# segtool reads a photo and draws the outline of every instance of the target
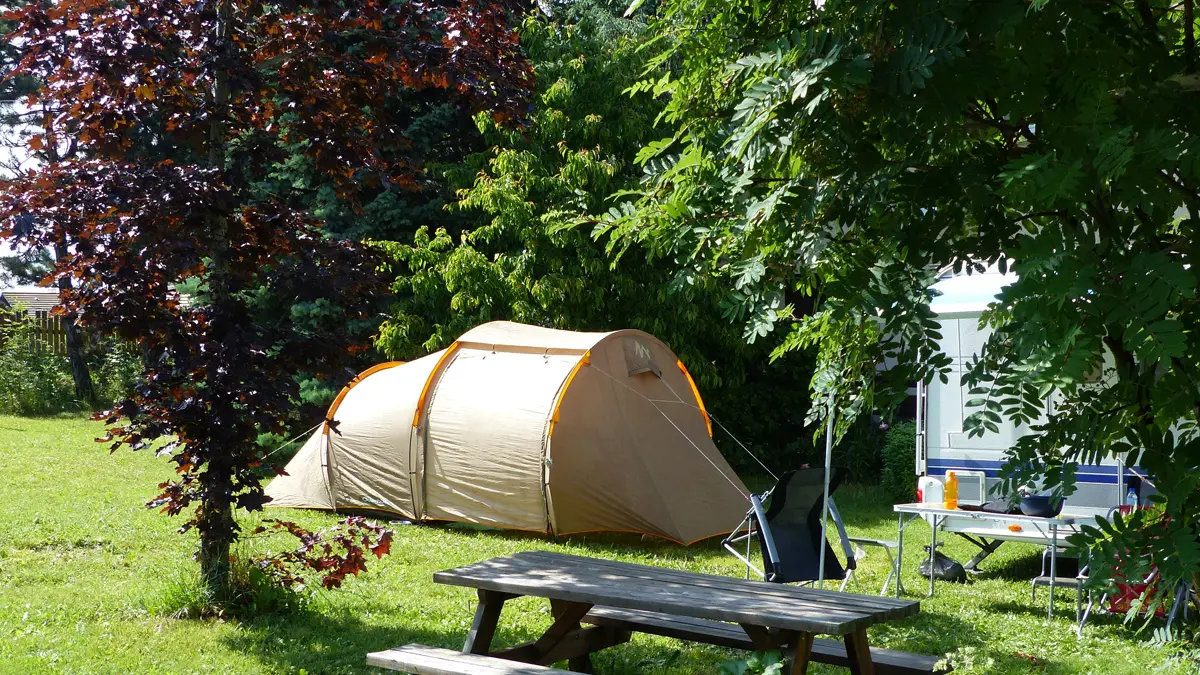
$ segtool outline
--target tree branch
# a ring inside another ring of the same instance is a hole
[[[1157,19],[1147,0],[1136,0],[1135,5],[1144,27],[1148,32],[1158,33]]]
[[[1141,206],[1135,206],[1133,210],[1134,213],[1140,222],[1147,227],[1149,232],[1154,232],[1155,225],[1152,221],[1149,216]]]
[[[1181,194],[1187,203],[1190,209],[1200,208],[1200,195],[1196,191],[1191,189],[1176,176],[1169,173],[1165,170],[1160,169],[1159,174],[1160,178],[1170,187],[1174,189]]]
[[[1132,354],[1124,349],[1123,345],[1110,335],[1105,335],[1102,339],[1103,342],[1113,356],[1115,365],[1118,371],[1118,376],[1127,380],[1132,380],[1136,372],[1136,362]]]
[[[1059,210],[1054,210],[1050,211],[1043,211],[1022,215],[1013,220],[1013,224],[1018,224],[1024,221],[1042,217],[1066,217],[1070,215],[1069,213]]]
[[[966,117],[980,124],[998,130],[1004,138],[1005,145],[1010,154],[1020,150],[1018,143],[1023,137],[1028,144],[1036,141],[1036,137],[1030,128],[1028,123],[1024,121],[1014,123],[996,116],[993,111],[985,111],[982,106],[976,103],[971,105],[964,113]],[[997,104],[993,102],[988,107],[992,107]]]
[[[1182,14],[1183,24],[1183,46],[1186,68],[1189,73],[1196,71],[1196,42],[1194,12],[1193,0],[1183,0]]]

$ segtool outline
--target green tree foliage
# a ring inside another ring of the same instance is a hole
[[[398,138],[392,140],[396,147],[406,147],[409,173],[379,181],[367,181],[351,199],[305,155],[306,142],[295,143],[286,159],[278,163],[262,183],[262,190],[275,194],[290,194],[297,207],[323,219],[326,234],[358,242],[374,240],[411,241],[421,224],[435,222],[454,230],[469,226],[476,214],[464,210],[449,212],[444,207],[456,199],[440,167],[460,164],[471,154],[483,150],[482,139],[473,120],[472,110],[453,94],[441,89],[421,90],[398,88],[379,92],[384,105],[400,119]],[[362,318],[346,320],[351,311],[327,302],[305,302],[285,303],[280,307],[302,330],[325,331],[338,325],[346,335],[363,342],[376,333],[392,297],[383,293],[355,300],[368,310]],[[325,408],[346,381],[380,359],[377,349],[363,352],[338,379],[324,380],[307,373],[297,373],[302,401]],[[301,416],[287,436],[312,425],[313,419]],[[267,322],[277,319],[266,311],[259,314]],[[275,298],[265,295],[264,303],[279,305]]]
[[[648,179],[600,228],[621,245],[647,244],[674,256],[694,279],[719,274],[751,338],[781,331],[779,353],[812,345],[820,356],[812,384],[815,419],[837,408],[841,430],[858,414],[897,403],[912,380],[943,376],[949,364],[936,350],[937,326],[928,307],[931,283],[943,269],[1012,268],[1019,276],[984,318],[994,332],[965,381],[974,389],[972,433],[987,433],[1004,417],[1028,423],[1034,431],[1010,450],[1008,486],[1043,479],[1064,495],[1073,491],[1073,465],[1113,453],[1155,475],[1161,509],[1087,533],[1097,560],[1112,564],[1124,546],[1175,582],[1200,570],[1200,441],[1195,430],[1200,401],[1200,343],[1197,339],[1196,224],[1200,215],[1200,109],[1194,0],[1119,0],[1110,3],[936,0],[887,4],[861,0],[795,1],[671,0],[655,26],[664,46],[637,90],[670,94],[658,140],[643,151]],[[815,299],[811,313],[796,302],[805,295]],[[677,65],[662,76],[656,63]]]
[[[422,229],[411,245],[383,244],[399,263],[396,287],[401,303],[381,334],[380,343],[391,356],[410,357],[444,346],[460,333],[481,322],[501,317],[531,323],[577,327],[607,325],[607,318],[629,313],[632,297],[642,298],[647,289],[625,267],[653,276],[656,271],[633,260],[619,271],[612,270],[603,248],[575,230],[561,228],[579,215],[602,210],[603,197],[629,184],[639,171],[630,161],[647,135],[659,106],[644,97],[632,103],[619,95],[623,88],[636,81],[643,60],[637,52],[645,24],[615,18],[594,4],[569,4],[570,15],[554,22],[536,17],[527,20],[521,32],[522,46],[534,63],[538,86],[536,109],[527,128],[503,130],[484,116],[477,121],[488,151],[472,155],[464,165],[450,168],[446,175],[460,196],[449,212],[476,216],[478,227]]]
[[[525,20],[520,42],[534,65],[538,88],[528,126],[506,130],[484,115],[475,119],[488,149],[447,170],[446,179],[458,189],[458,201],[450,205],[450,215],[474,218],[476,227],[421,228],[412,241],[379,244],[393,260],[398,303],[381,330],[378,344],[390,358],[409,359],[449,345],[457,336],[481,322],[502,319],[575,330],[605,330],[631,326],[652,333],[674,347],[697,380],[715,417],[752,447],[771,456],[773,467],[788,467],[810,458],[811,442],[800,433],[808,398],[801,383],[808,377],[809,359],[797,354],[775,369],[766,368],[768,352],[764,345],[747,346],[723,315],[721,288],[709,278],[685,272],[677,276],[671,264],[648,257],[643,249],[629,250],[615,262],[605,247],[573,224],[605,213],[607,195],[636,186],[643,170],[634,161],[640,148],[655,137],[654,119],[663,112],[663,101],[650,95],[622,96],[643,72],[649,32],[640,15],[620,19],[604,3],[578,2],[556,7],[553,20],[538,15]],[[748,456],[718,430],[717,436],[739,468],[758,468]]]
[[[10,255],[0,255],[0,286],[35,285],[50,273],[53,268],[54,260],[47,249],[31,249]]]
[[[380,87],[376,92],[378,103],[395,121],[395,129],[380,149],[389,153],[403,152],[405,171],[382,176],[366,173],[355,176],[355,189],[351,195],[307,156],[312,139],[300,138],[286,146],[287,155],[262,178],[259,189],[266,194],[285,195],[295,207],[322,219],[325,235],[357,242],[377,240],[411,241],[419,226],[433,221],[452,229],[467,227],[473,221],[474,213],[444,210],[445,205],[455,200],[454,192],[443,175],[442,167],[462,163],[468,155],[485,149],[473,118],[474,109],[457,90],[441,88]],[[376,334],[391,300],[390,294],[380,293],[354,299],[357,307],[343,307],[328,301],[317,302],[275,297],[268,291],[260,296],[261,306],[255,318],[271,325],[281,320],[294,321],[299,330],[324,334],[335,328],[349,340],[368,342]],[[312,426],[322,415],[340,388],[355,375],[380,360],[380,351],[371,349],[358,354],[336,378],[321,378],[310,372],[295,372],[304,409],[299,407],[287,433],[263,435],[272,449],[282,440]]]
[[[19,42],[3,38],[0,42],[0,126],[10,126],[24,123],[21,117],[11,105],[19,99],[33,92],[36,88],[36,80],[29,77],[8,77],[9,73],[15,68],[21,53]],[[15,28],[15,24],[3,16],[18,8],[25,3],[6,0],[0,0],[0,35],[6,35]]]

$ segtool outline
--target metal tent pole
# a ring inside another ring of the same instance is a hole
[[[927,475],[926,458],[926,453],[924,452],[926,432],[926,419],[927,411],[925,405],[926,395],[924,381],[918,381],[916,388],[915,415],[915,463],[916,475],[921,476]]]
[[[1125,504],[1126,492],[1127,491],[1125,475],[1125,465],[1123,457],[1116,457],[1116,469],[1117,477],[1116,486],[1117,494],[1116,505],[1119,507]]]
[[[835,421],[835,415],[832,395],[829,399],[829,405],[826,430],[823,497],[821,528],[821,542],[819,550],[819,567],[818,580],[819,588],[823,588],[825,577],[825,563],[827,543],[827,531],[829,507],[829,500],[833,436]]]

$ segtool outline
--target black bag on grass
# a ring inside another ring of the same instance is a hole
[[[967,577],[966,572],[963,565],[936,550],[932,561],[934,578],[939,580],[957,582],[965,582]],[[927,556],[919,566],[918,570],[920,575],[926,578],[930,577],[930,560]],[[924,549],[928,557],[930,546],[924,546]]]

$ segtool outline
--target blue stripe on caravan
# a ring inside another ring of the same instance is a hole
[[[941,471],[950,470],[968,470],[985,471],[989,477],[993,476],[1003,463],[1002,461],[985,460],[963,459],[931,459],[927,459],[927,466],[931,469],[937,469]]]
[[[959,459],[929,459],[926,464],[930,473],[942,474],[946,471],[983,471],[988,478],[998,478],[1003,461],[989,460]],[[1076,475],[1076,483],[1103,484],[1117,484],[1117,467],[1113,465],[1080,465]],[[1134,471],[1145,474],[1139,467],[1133,467]]]

